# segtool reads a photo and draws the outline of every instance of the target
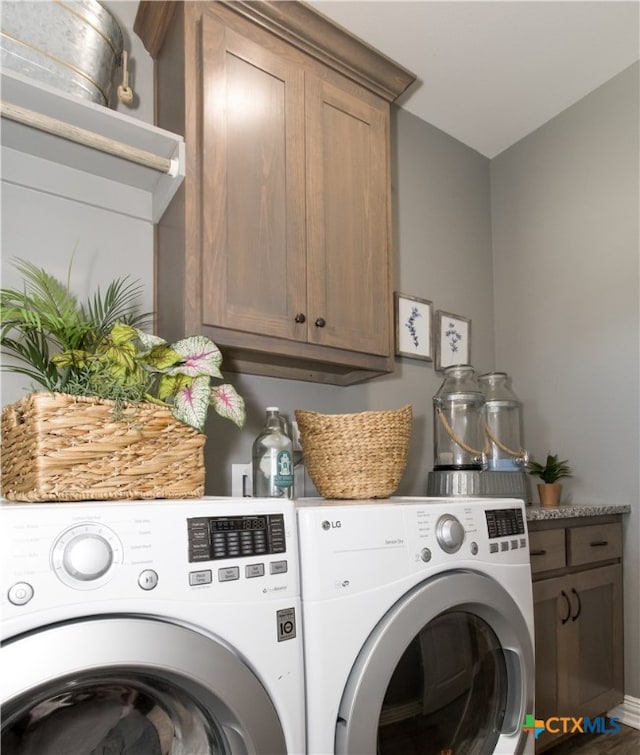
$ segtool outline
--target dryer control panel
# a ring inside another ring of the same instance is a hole
[[[309,601],[330,599],[356,593],[365,595],[385,585],[397,585],[404,581],[411,584],[443,571],[460,569],[487,570],[498,573],[500,581],[505,583],[520,569],[530,582],[530,567],[524,503],[517,499],[392,497],[383,501],[334,501],[296,500],[303,599]]]

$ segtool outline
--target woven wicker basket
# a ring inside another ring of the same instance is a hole
[[[387,498],[396,491],[405,468],[411,431],[412,407],[408,405],[398,411],[369,411],[351,414],[328,415],[304,410],[296,410],[295,414],[300,432],[305,466],[312,481],[321,496],[328,499],[350,499]]]
[[[95,398],[45,392],[36,392],[2,409],[2,495],[9,500],[34,502],[55,501],[109,500],[201,497],[204,491],[204,444],[207,436],[174,419],[168,408],[148,403],[126,406],[117,412],[115,402]]]

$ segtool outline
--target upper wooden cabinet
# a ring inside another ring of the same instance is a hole
[[[156,293],[159,333],[170,339],[203,331],[224,350],[226,370],[347,385],[393,370],[393,336],[389,130],[390,104],[415,78],[301,2],[141,2],[134,28],[156,60],[156,111],[158,125],[185,135],[186,174],[184,187],[163,218],[157,237]]]

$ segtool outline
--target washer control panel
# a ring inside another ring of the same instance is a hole
[[[164,601],[198,602],[224,599],[227,604],[269,600],[299,594],[295,509],[292,500],[206,498],[194,500],[127,501],[21,504],[0,504],[0,609],[6,617],[21,617],[35,611],[50,611],[55,621],[91,604],[98,612],[110,611],[114,601],[134,608]]]
[[[189,562],[197,562],[242,557],[261,556],[286,553],[286,543],[284,519],[283,514],[265,514],[260,515],[197,517],[188,519]]]

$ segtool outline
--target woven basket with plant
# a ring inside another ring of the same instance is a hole
[[[386,498],[396,492],[406,465],[411,431],[412,407],[408,405],[399,410],[383,411],[369,411],[347,414],[323,414],[306,410],[296,410],[295,414],[300,432],[305,467],[319,494],[328,499],[353,499]]]
[[[8,363],[3,359],[2,369],[21,374],[42,387],[2,410],[2,496],[13,501],[55,501],[198,497],[204,493],[204,425],[210,408],[242,428],[246,417],[243,399],[230,384],[211,386],[212,378],[223,378],[219,368],[223,357],[215,344],[204,336],[191,336],[172,344],[141,329],[150,317],[139,313],[141,286],[125,277],[112,281],[103,293],[99,290],[86,303],[79,303],[68,286],[26,260],[14,263],[24,280],[22,288],[0,290],[1,343],[3,354],[11,358]]]

